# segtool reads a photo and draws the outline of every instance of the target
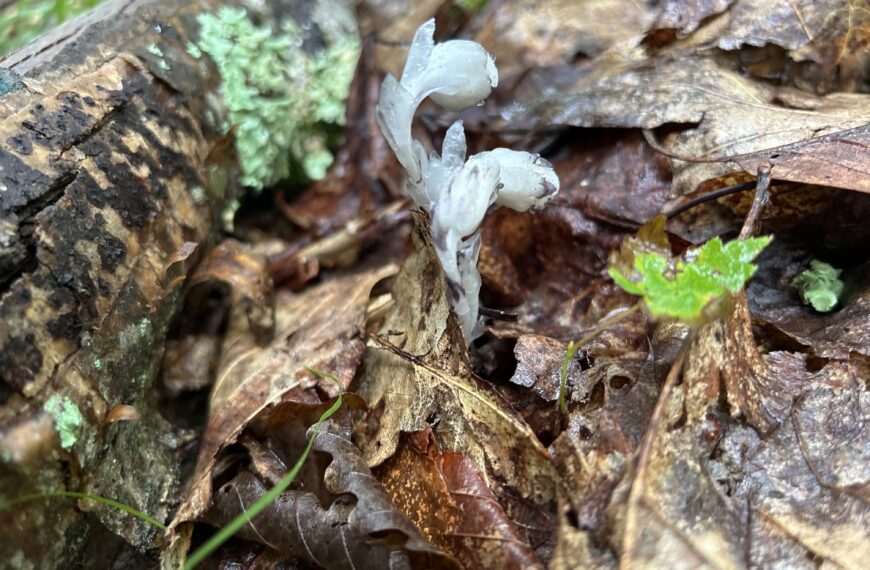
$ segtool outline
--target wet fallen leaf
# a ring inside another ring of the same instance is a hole
[[[655,405],[663,378],[683,343],[688,328],[684,325],[660,325],[650,340],[651,349],[621,354],[615,351],[610,357],[596,359],[593,365],[571,381],[570,415],[565,431],[551,444],[550,451],[564,483],[563,514],[571,513],[573,523],[563,519],[560,523],[560,540],[569,540],[570,549],[583,559],[603,561],[611,558],[608,510],[614,492],[636,453],[647,427]]]
[[[410,521],[393,507],[387,494],[370,472],[358,448],[351,443],[349,421],[331,421],[325,424],[314,440],[313,450],[323,459],[306,463],[306,475],[238,533],[240,537],[263,544],[289,557],[305,560],[321,567],[340,569],[429,568],[458,569],[456,562],[423,539]],[[303,448],[306,428],[315,420],[322,407],[288,403],[279,406],[258,421],[257,431],[265,430],[282,453]],[[205,517],[216,526],[225,525],[268,491],[267,486],[255,473],[244,471],[222,485],[215,494],[213,507]],[[290,456],[286,464],[296,459]]]
[[[471,373],[463,338],[447,302],[446,284],[426,230],[424,218],[418,215],[414,238],[417,250],[402,267],[393,289],[397,307],[386,319],[381,329],[380,341],[370,341],[365,366],[365,377],[357,389],[372,410],[360,425],[355,436],[370,466],[380,465],[397,452],[401,432],[413,432],[432,427],[439,447],[445,451],[463,453],[474,465],[513,521],[518,519],[515,505],[527,504],[540,508],[554,500],[556,481],[546,451],[519,415],[487,385]]]
[[[643,224],[659,214],[670,190],[671,182],[671,169],[667,158],[654,150],[644,141],[640,132],[635,130],[620,131],[598,129],[584,134],[583,139],[571,145],[569,157],[557,164],[556,168],[560,176],[561,188],[556,204],[566,204],[578,209],[588,216],[621,225]]]
[[[425,537],[451,554],[466,568],[544,568],[518,528],[508,517],[471,460],[461,453],[440,452],[430,429],[420,432],[406,435],[402,440],[399,451],[376,470],[379,480],[384,484],[394,504],[414,521]]]
[[[786,50],[790,58],[797,62],[814,62],[821,73],[819,87],[826,91],[836,87],[840,90],[854,89],[866,75],[861,58],[866,58],[868,51],[867,39],[870,34],[870,11],[863,0],[790,0],[786,2],[769,2],[765,0],[737,0],[713,27],[719,28],[715,42],[717,46],[725,50],[734,50],[746,46],[776,45]]]
[[[718,474],[719,483],[745,522],[750,547],[747,563],[758,568],[777,564],[798,568],[808,558],[832,563],[843,568],[863,568],[870,553],[870,534],[867,530],[870,513],[868,506],[867,442],[870,436],[866,419],[870,403],[867,393],[854,376],[844,384],[828,384],[824,370],[811,376],[789,413],[788,421],[769,439],[761,440],[753,430],[730,425],[720,445],[719,459],[711,462],[710,471]]]
[[[606,288],[604,275],[607,253],[619,244],[624,232],[605,223],[593,220],[575,208],[552,205],[538,214],[519,214],[503,210],[495,212],[484,220],[480,267],[485,289],[493,292],[492,302],[501,307],[516,307],[518,322],[495,322],[492,326],[494,334],[504,338],[515,338],[522,334],[537,334],[567,341],[579,338],[591,297],[596,292],[612,301],[614,306],[624,305],[629,297],[616,288]],[[484,296],[484,303],[491,302]]]
[[[624,520],[621,562],[639,568],[652,568],[681,559],[688,567],[736,568],[753,565],[752,558],[761,550],[769,557],[782,543],[797,539],[808,551],[846,567],[859,567],[845,550],[860,552],[870,546],[870,538],[859,521],[868,512],[866,503],[834,494],[804,502],[806,489],[793,474],[783,475],[789,482],[784,496],[773,491],[773,482],[766,489],[739,476],[728,476],[715,458],[722,437],[730,428],[758,439],[758,434],[728,420],[719,410],[720,391],[726,390],[734,414],[739,408],[762,432],[771,434],[761,448],[776,448],[777,457],[763,469],[779,471],[796,463],[813,474],[808,460],[796,458],[806,454],[804,443],[796,446],[795,409],[819,390],[831,397],[857,403],[865,392],[854,368],[844,361],[832,362],[817,372],[809,372],[804,355],[781,352],[759,355],[749,332],[745,300],[738,297],[732,323],[713,322],[700,330],[690,346],[681,384],[675,385],[681,369],[675,366],[660,399],[631,477],[615,492],[626,500],[624,513],[618,509],[610,514]],[[839,456],[835,470],[850,486],[862,478],[854,470],[864,446],[863,442]],[[758,532],[758,517],[775,521],[754,552],[747,553],[746,543],[753,544],[752,532]],[[828,421],[825,429],[812,430],[822,438],[832,437],[851,422],[842,420],[843,428],[834,429],[830,419],[815,417],[813,427]],[[833,533],[842,541],[841,548],[824,546],[818,538]],[[838,477],[815,475],[817,488],[824,488]],[[867,441],[860,420],[853,427],[857,441]],[[740,443],[730,461],[746,456],[746,441]],[[746,492],[735,498],[731,481]],[[756,473],[760,481],[768,477],[752,468],[742,474]],[[831,408],[831,403],[812,410],[814,414]],[[729,338],[742,341],[729,348]],[[758,426],[761,415],[768,424]]]
[[[736,167],[723,163],[731,157],[753,175],[760,159],[773,164],[772,177],[801,182],[815,183],[868,192],[868,153],[860,153],[870,116],[868,95],[839,93],[817,98],[807,96],[800,109],[778,102],[776,90],[718,66],[714,62],[700,59],[662,59],[653,62],[628,58],[608,62],[598,72],[580,80],[568,94],[546,95],[527,108],[519,118],[533,116],[545,123],[589,127],[639,127],[649,129],[672,123],[698,125],[670,137],[666,149],[675,156],[709,161],[705,162],[672,161],[675,174],[673,192],[678,195],[692,191],[702,182],[734,171]],[[817,166],[823,162],[826,167],[820,171]]]
[[[699,27],[704,20],[722,12],[737,0],[666,0],[661,7],[653,28],[659,30],[677,30],[682,37],[689,34]]]
[[[654,8],[646,4],[621,0],[558,0],[544,4],[530,0],[512,0],[501,3],[493,18],[488,20],[475,39],[492,51],[499,62],[499,70],[506,77],[531,67],[554,66],[568,63],[577,55],[594,56],[617,44],[633,45],[639,42],[656,16]],[[612,18],[618,12],[622,17]]]
[[[279,290],[276,298],[276,323],[274,340],[266,346],[259,346],[243,313],[231,319],[210,401],[210,417],[203,436],[195,475],[190,490],[172,525],[194,519],[207,508],[211,497],[212,474],[218,452],[235,441],[250,420],[266,407],[289,397],[290,391],[316,385],[318,381],[302,369],[306,365],[328,371],[338,377],[346,388],[353,377],[364,350],[363,336],[365,312],[371,289],[377,282],[396,271],[393,265],[360,268],[355,271],[337,275],[298,294],[285,290]]]

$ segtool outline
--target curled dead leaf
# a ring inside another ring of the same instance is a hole
[[[424,568],[459,570],[460,566],[452,559],[424,540],[410,521],[392,506],[390,498],[368,469],[359,450],[351,442],[348,422],[329,421],[314,438],[313,450],[328,461],[308,461],[303,478],[239,532],[240,537],[260,543],[289,557],[301,559],[325,568],[345,569]],[[267,487],[254,472],[244,471],[222,485],[215,495],[213,508],[207,514],[207,521],[222,527],[267,492]],[[316,411],[323,407],[285,404],[262,420],[270,437],[295,450],[304,448],[305,430],[298,428],[314,421]]]
[[[355,373],[364,351],[363,335],[367,305],[372,287],[380,280],[394,273],[395,265],[368,267],[335,276],[298,294],[280,289],[277,296],[276,333],[273,341],[265,346],[258,345],[245,314],[237,314],[230,322],[210,401],[210,417],[204,432],[193,482],[172,526],[194,519],[208,507],[211,496],[212,475],[219,452],[234,442],[252,419],[266,407],[286,399],[306,398],[303,389],[318,384],[317,380],[302,369],[306,365],[328,371],[336,376],[346,388]]]
[[[414,237],[417,250],[404,264],[394,284],[395,307],[382,326],[381,341],[370,341],[366,361],[366,375],[357,390],[372,410],[358,428],[356,437],[370,466],[380,465],[397,452],[401,432],[416,432],[431,426],[441,450],[463,453],[474,465],[498,500],[544,508],[554,500],[556,480],[545,449],[519,415],[487,385],[472,374],[460,330],[447,301],[445,279],[430,242],[423,218],[418,215]],[[508,516],[515,516],[513,508],[508,508]]]

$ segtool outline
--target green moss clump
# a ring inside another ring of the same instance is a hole
[[[68,450],[75,444],[79,437],[84,420],[82,415],[77,405],[70,398],[54,394],[49,399],[44,405],[44,409],[53,417],[56,430],[57,430],[62,448]]]
[[[839,278],[841,271],[827,263],[816,260],[812,260],[809,268],[801,273],[793,279],[792,284],[797,288],[804,303],[810,305],[818,312],[829,312],[839,303],[839,297],[843,290],[843,283]]]
[[[333,158],[327,147],[324,124],[344,124],[344,104],[359,52],[359,43],[356,37],[337,38],[318,53],[311,55],[302,50],[302,35],[293,22],[287,22],[278,33],[269,28],[254,26],[243,9],[224,7],[216,14],[199,15],[200,32],[196,46],[211,57],[217,66],[222,80],[222,96],[228,109],[230,126],[234,129],[236,147],[243,173],[242,184],[259,189],[293,175],[303,174],[312,179],[322,178]],[[291,164],[299,164],[304,172],[291,172]]]

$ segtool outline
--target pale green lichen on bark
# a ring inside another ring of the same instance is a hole
[[[76,443],[80,435],[84,419],[77,405],[67,397],[62,397],[58,394],[54,394],[48,399],[44,405],[44,409],[52,416],[60,441],[62,448],[68,450]]]
[[[167,61],[165,59],[164,53],[160,47],[153,43],[146,48],[149,53],[153,55],[157,58],[157,64],[159,68],[165,71],[169,71],[171,68]]]
[[[207,53],[217,66],[222,82],[222,96],[228,111],[228,129],[232,128],[241,167],[243,185],[259,189],[293,175],[303,174],[312,179],[322,178],[333,159],[328,147],[323,124],[342,124],[344,120],[344,104],[359,52],[359,41],[355,36],[343,35],[326,39],[326,46],[318,53],[310,54],[302,49],[303,34],[293,22],[286,22],[278,32],[266,26],[255,26],[244,9],[224,7],[215,14],[198,15],[199,37],[194,48],[188,47],[188,53]],[[292,172],[293,163],[299,164],[304,172]]]

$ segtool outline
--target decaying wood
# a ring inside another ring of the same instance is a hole
[[[177,499],[183,434],[160,417],[151,384],[158,368],[167,327],[179,306],[185,276],[215,232],[225,203],[239,192],[234,154],[217,150],[226,147],[220,126],[226,117],[219,95],[220,78],[208,58],[195,59],[185,47],[197,32],[196,14],[239,2],[161,0],[112,1],[0,61],[0,455],[0,495],[8,498],[43,491],[64,489],[103,495],[165,520]],[[18,504],[0,515],[0,558],[22,567],[69,567],[87,550],[108,566],[119,541],[106,528],[142,550],[153,541],[155,530],[117,511],[84,501],[49,500]],[[121,404],[136,410],[126,421],[112,421],[111,410]],[[274,0],[262,17],[267,21],[292,2]]]

